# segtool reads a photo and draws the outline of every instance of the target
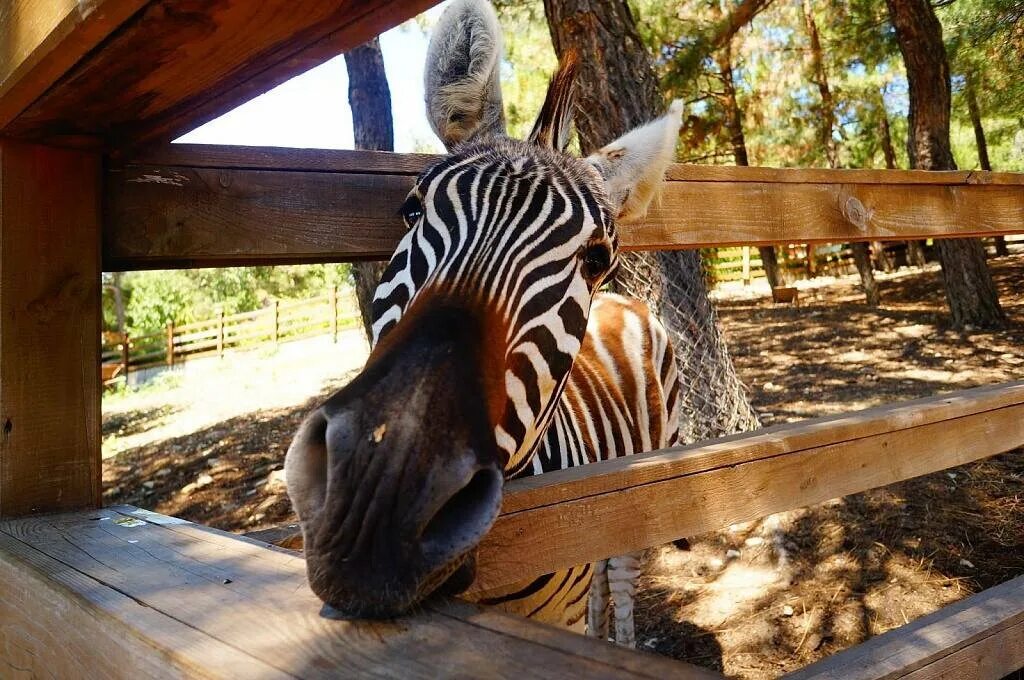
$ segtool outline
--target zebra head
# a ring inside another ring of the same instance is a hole
[[[350,616],[386,617],[400,614],[434,592],[455,593],[469,586],[475,576],[475,548],[499,513],[503,481],[528,467],[585,336],[592,297],[616,266],[616,223],[643,214],[674,151],[682,107],[675,103],[667,116],[631,132],[584,160],[563,153],[569,132],[576,62],[566,58],[552,81],[539,118],[526,142],[506,138],[499,82],[500,28],[487,0],[456,0],[443,16],[431,39],[425,80],[428,116],[451,154],[421,173],[400,210],[408,229],[384,273],[373,303],[374,346],[363,372],[308,416],[294,439],[286,459],[288,489],[302,525],[310,586],[327,605]]]

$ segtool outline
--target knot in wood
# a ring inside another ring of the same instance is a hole
[[[845,218],[862,232],[866,232],[871,218],[874,211],[867,209],[859,199],[853,196],[847,198],[843,208],[843,213]]]

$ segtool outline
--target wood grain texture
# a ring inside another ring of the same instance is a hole
[[[93,0],[85,2],[78,0],[7,0],[0,4],[0,129],[2,129],[129,17],[145,4],[146,0]]]
[[[227,678],[238,677],[283,678],[291,677],[155,610],[13,538],[0,531],[0,678],[32,677],[76,678],[87,668],[90,678]]]
[[[1024,231],[1024,184],[918,184],[739,182],[667,181],[660,200],[639,224],[622,226],[624,245],[636,249],[665,249],[717,245],[763,245],[808,242],[841,242],[994,235]]]
[[[307,149],[230,145],[174,144],[148,150],[142,155],[132,157],[128,164],[251,169],[268,169],[405,174],[417,174],[444,156],[428,154],[406,154],[355,150]],[[665,173],[666,181],[749,183],[946,185],[950,186],[981,185],[1024,185],[1024,173],[973,171],[928,172],[915,170],[839,169],[814,169],[708,165],[671,164]]]
[[[1018,382],[871,410],[860,414],[784,426],[704,443],[588,465],[508,483],[501,515],[479,548],[476,592],[489,590],[553,570],[724,528],[731,524],[873,488],[976,460],[1024,445],[1024,383]]]
[[[100,156],[91,153],[49,148],[0,139],[0,517],[96,506],[100,501],[100,315],[99,286]]]
[[[785,680],[892,680],[898,678],[918,680],[996,680],[1024,667],[1024,577],[1017,577],[880,636],[793,673],[784,676]]]
[[[405,229],[395,214],[415,176],[438,157],[351,151],[332,151],[188,145],[174,145],[128,162],[110,166],[108,181],[104,263],[110,269],[331,261],[388,258]],[[799,242],[839,242],[1014,233],[1024,231],[1024,175],[1007,173],[815,170],[673,165],[660,199],[641,223],[621,225],[622,243],[628,249],[661,249]]]
[[[91,51],[3,130],[10,135],[55,141],[65,136],[91,135],[104,139],[109,147],[137,146],[171,139],[223,113],[322,62],[429,8],[437,0],[340,0],[334,3],[317,0],[218,0],[209,3],[192,0],[148,0],[140,10],[125,19],[99,49]]]
[[[566,677],[571,676],[664,678],[669,668],[674,678],[709,678],[706,672],[583,638],[569,643],[562,632],[466,605],[436,603],[413,617],[388,622],[327,620],[318,615],[320,604],[307,586],[301,557],[150,512],[125,507],[89,513],[28,518],[0,523],[1,534],[63,566],[64,572],[125,595],[134,602],[191,630],[188,634],[227,646],[253,663],[271,668],[277,676],[309,678],[343,677]],[[159,630],[132,626],[130,634],[141,638],[161,656],[175,639]],[[223,677],[263,677],[240,668]],[[74,590],[64,596],[80,606],[84,597]],[[125,677],[134,677],[131,659],[123,659]],[[195,659],[208,653],[202,644],[190,648]],[[0,603],[7,585],[0,579]],[[63,624],[58,624],[54,635],[63,633]]]

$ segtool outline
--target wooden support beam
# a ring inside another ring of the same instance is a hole
[[[646,678],[721,679],[720,675],[648,654],[638,653],[540,624],[457,602],[434,602],[414,616],[396,621],[338,621],[318,615],[321,604],[306,585],[305,566],[301,557],[180,520],[124,506],[92,512],[30,518],[0,523],[0,672],[0,677],[11,675],[78,677],[85,668],[94,677],[309,678],[347,677]]]
[[[96,506],[100,503],[100,291],[99,243],[101,160],[98,154],[44,147],[0,139],[0,517]]]
[[[634,551],[815,503],[937,471],[1024,446],[1024,382],[1016,382],[876,408],[845,415],[772,428],[683,447],[601,462],[507,483],[501,515],[479,548],[476,592],[497,588],[560,568]]]
[[[76,0],[5,0],[0,6],[0,131],[4,128],[81,59],[145,4],[147,0],[93,0],[87,3]]]
[[[417,175],[434,157],[361,152],[177,145],[109,170],[105,224],[105,267],[117,269],[382,259],[389,256],[405,230],[396,212]],[[1024,231],[1024,174],[1002,173],[847,170],[810,170],[672,165],[661,198],[641,223],[621,226],[623,245],[630,249],[661,249],[799,242],[832,242],[1004,234]]]
[[[999,680],[1024,667],[1024,575],[941,609],[927,616],[793,673],[784,676],[784,680],[893,680],[899,678],[918,680]]]
[[[86,3],[70,0],[7,0],[14,10],[0,16],[0,133],[58,144],[85,135],[101,138],[108,147],[134,147],[171,139],[422,12],[438,0],[339,0],[331,3],[320,0],[223,0],[205,3],[188,0],[104,0]],[[3,39],[12,39],[10,54]]]

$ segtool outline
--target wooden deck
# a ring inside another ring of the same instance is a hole
[[[0,677],[80,677],[113,678],[310,678],[333,677],[423,678],[447,677],[542,678],[657,678],[708,679],[718,675],[651,655],[622,650],[610,644],[455,601],[432,603],[412,618],[391,622],[355,622],[328,620],[319,616],[320,603],[307,586],[302,557],[236,536],[129,506],[96,511],[9,520],[0,526]]]

